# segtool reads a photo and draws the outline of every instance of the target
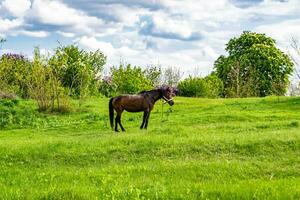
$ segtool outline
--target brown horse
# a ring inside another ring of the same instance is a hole
[[[115,119],[115,131],[118,132],[118,123],[123,131],[125,130],[121,123],[121,115],[124,110],[131,112],[144,112],[143,119],[140,129],[147,129],[150,113],[153,108],[156,101],[160,99],[165,100],[171,107],[174,103],[172,97],[176,95],[173,93],[173,89],[169,87],[163,87],[155,89],[148,91],[143,91],[135,95],[122,95],[111,98],[109,102],[109,112],[111,128],[113,129],[114,121],[113,123],[114,114],[114,110],[116,111],[117,115]]]

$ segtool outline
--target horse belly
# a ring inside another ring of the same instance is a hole
[[[124,109],[129,112],[137,112],[144,111],[146,108],[145,102],[143,101],[130,101],[132,102],[128,102],[126,103],[128,104],[124,105]]]
[[[123,109],[121,110],[125,110],[129,112],[138,112],[143,111],[147,109],[147,103],[142,96],[136,95],[130,95],[126,96],[120,96],[118,105]]]
[[[129,112],[140,112],[145,110],[145,108],[141,106],[132,106],[128,105],[124,107],[125,110]]]

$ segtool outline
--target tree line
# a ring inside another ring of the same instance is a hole
[[[106,63],[106,56],[99,50],[92,52],[81,49],[75,44],[64,46],[60,46],[55,49],[53,55],[49,56],[41,55],[39,48],[35,48],[33,59],[29,59],[22,55],[9,53],[3,54],[0,58],[0,91],[2,95],[12,94],[24,98],[32,98],[37,100],[40,110],[66,110],[68,107],[68,102],[70,98],[77,98],[81,103],[87,96],[98,95],[111,96],[122,93],[134,93],[152,88],[162,84],[173,86],[178,88],[179,94],[183,96],[215,98],[222,97],[259,97],[271,95],[285,95],[289,84],[289,77],[293,72],[293,62],[289,56],[276,47],[275,40],[263,34],[245,31],[237,38],[230,39],[225,48],[228,55],[221,55],[214,63],[213,71],[208,75],[204,77],[194,77],[190,76],[182,80],[182,73],[179,68],[170,67],[164,68],[159,65],[151,65],[143,68],[138,66],[122,63],[118,66],[112,66],[107,75],[103,75],[103,70]],[[1,39],[0,41],[1,45],[6,40]]]

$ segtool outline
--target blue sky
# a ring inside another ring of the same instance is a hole
[[[225,45],[230,38],[238,36],[245,30],[254,31],[264,33],[276,39],[279,48],[287,52],[292,37],[300,39],[300,0],[172,0],[0,0],[0,36],[8,40],[3,46],[1,52],[11,52],[22,53],[31,58],[34,46],[39,46],[43,53],[51,53],[58,43],[65,44],[77,43],[81,48],[93,51],[99,49],[105,53],[108,58],[107,67],[118,64],[120,60],[135,65],[145,66],[151,64],[160,64],[164,66],[173,66],[178,67],[187,74],[195,73],[204,75],[211,71],[215,60],[219,55],[224,54]]]

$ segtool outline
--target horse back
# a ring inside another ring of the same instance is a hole
[[[122,95],[114,98],[113,103],[113,105],[117,112],[119,111],[117,110],[121,111],[125,110],[131,112],[137,112],[144,111],[148,109],[149,109],[150,103],[145,99],[143,95]]]

